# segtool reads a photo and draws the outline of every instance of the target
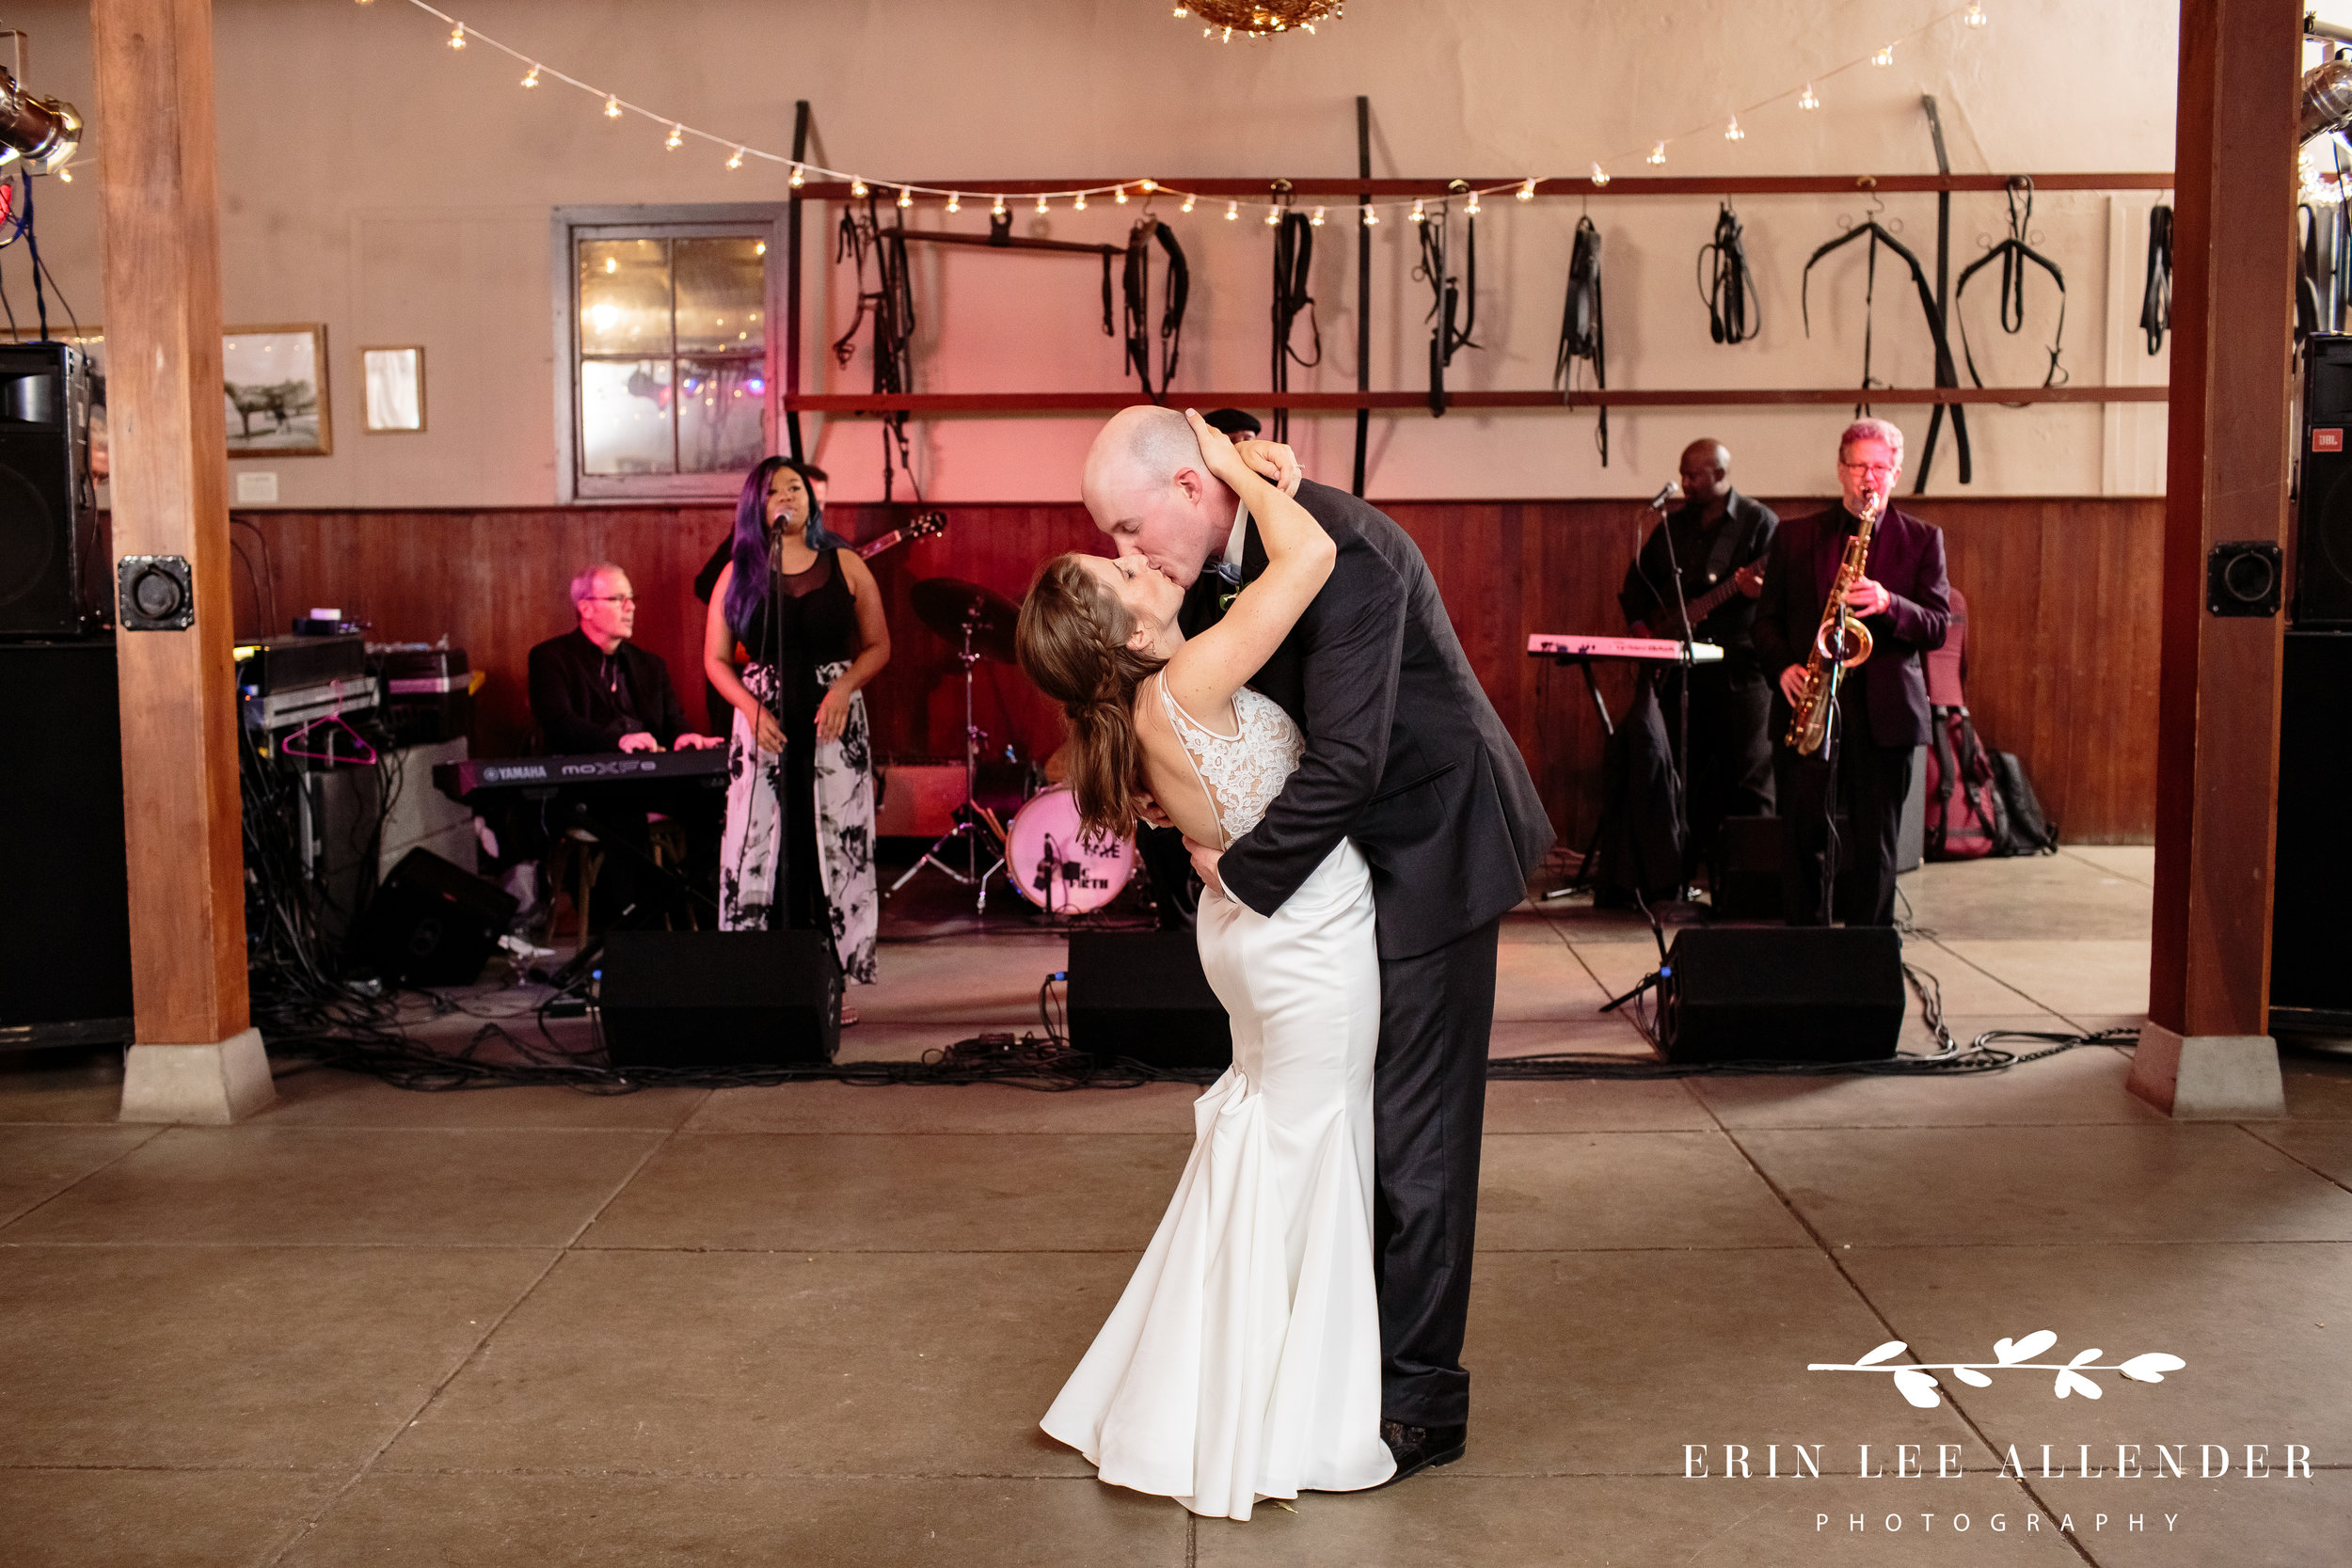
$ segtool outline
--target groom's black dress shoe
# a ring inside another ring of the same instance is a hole
[[[1392,1485],[1426,1468],[1447,1465],[1461,1459],[1466,1451],[1467,1426],[1422,1427],[1383,1419],[1380,1429],[1382,1439],[1392,1453],[1396,1465],[1395,1473],[1384,1485]]]

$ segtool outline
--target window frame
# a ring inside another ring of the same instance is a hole
[[[733,499],[742,485],[740,473],[591,475],[582,472],[580,303],[577,250],[581,240],[755,237],[768,244],[763,279],[765,391],[760,402],[764,450],[774,452],[782,424],[782,371],[789,270],[787,253],[789,202],[561,206],[551,214],[558,502],[563,505]]]

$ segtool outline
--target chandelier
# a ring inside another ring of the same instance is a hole
[[[1226,42],[1237,34],[1250,38],[1272,37],[1295,28],[1312,34],[1318,22],[1340,19],[1343,14],[1343,0],[1187,0],[1174,8],[1173,16],[1182,19],[1196,15],[1204,22],[1203,38],[1221,32]]]

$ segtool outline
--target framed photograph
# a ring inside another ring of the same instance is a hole
[[[327,455],[332,450],[328,390],[326,332],[324,324],[229,327],[223,338],[224,395],[229,453],[231,457]]]
[[[426,429],[423,351],[420,346],[361,348],[364,384],[364,428],[370,433],[419,433]]]

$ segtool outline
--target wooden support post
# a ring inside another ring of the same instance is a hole
[[[780,379],[786,403],[785,419],[788,455],[796,461],[805,460],[799,408],[788,402],[799,395],[802,356],[803,273],[803,200],[801,187],[790,189],[787,243],[787,312],[783,372]],[[804,100],[796,103],[791,155],[796,166],[805,158],[810,121],[810,103]]]
[[[186,630],[118,631],[136,1044],[130,1051],[121,1115],[125,1120],[228,1122],[266,1104],[274,1093],[261,1037],[249,1025],[231,614],[210,0],[92,0],[105,250],[103,275],[115,554],[183,556],[193,570],[195,620]]]
[[[1369,227],[1362,224],[1360,208],[1358,216],[1359,257],[1357,341],[1359,393],[1370,392],[1371,380],[1372,238]],[[1360,499],[1365,491],[1370,408],[1359,407],[1356,413],[1353,453],[1352,493]],[[1356,101],[1359,178],[1369,183],[1372,173],[1368,96],[1359,95]],[[1370,203],[1371,195],[1359,192],[1359,203]]]
[[[2207,553],[2222,541],[2285,541],[2290,451],[2301,7],[2276,0],[2184,0],[2181,18],[2169,483],[2163,559],[2154,915],[2149,1015],[2131,1074],[2132,1090],[2180,1118],[2234,1118],[2284,1114],[2276,1048],[2266,1031],[2283,621],[2279,617],[2220,618],[2207,612]]]

